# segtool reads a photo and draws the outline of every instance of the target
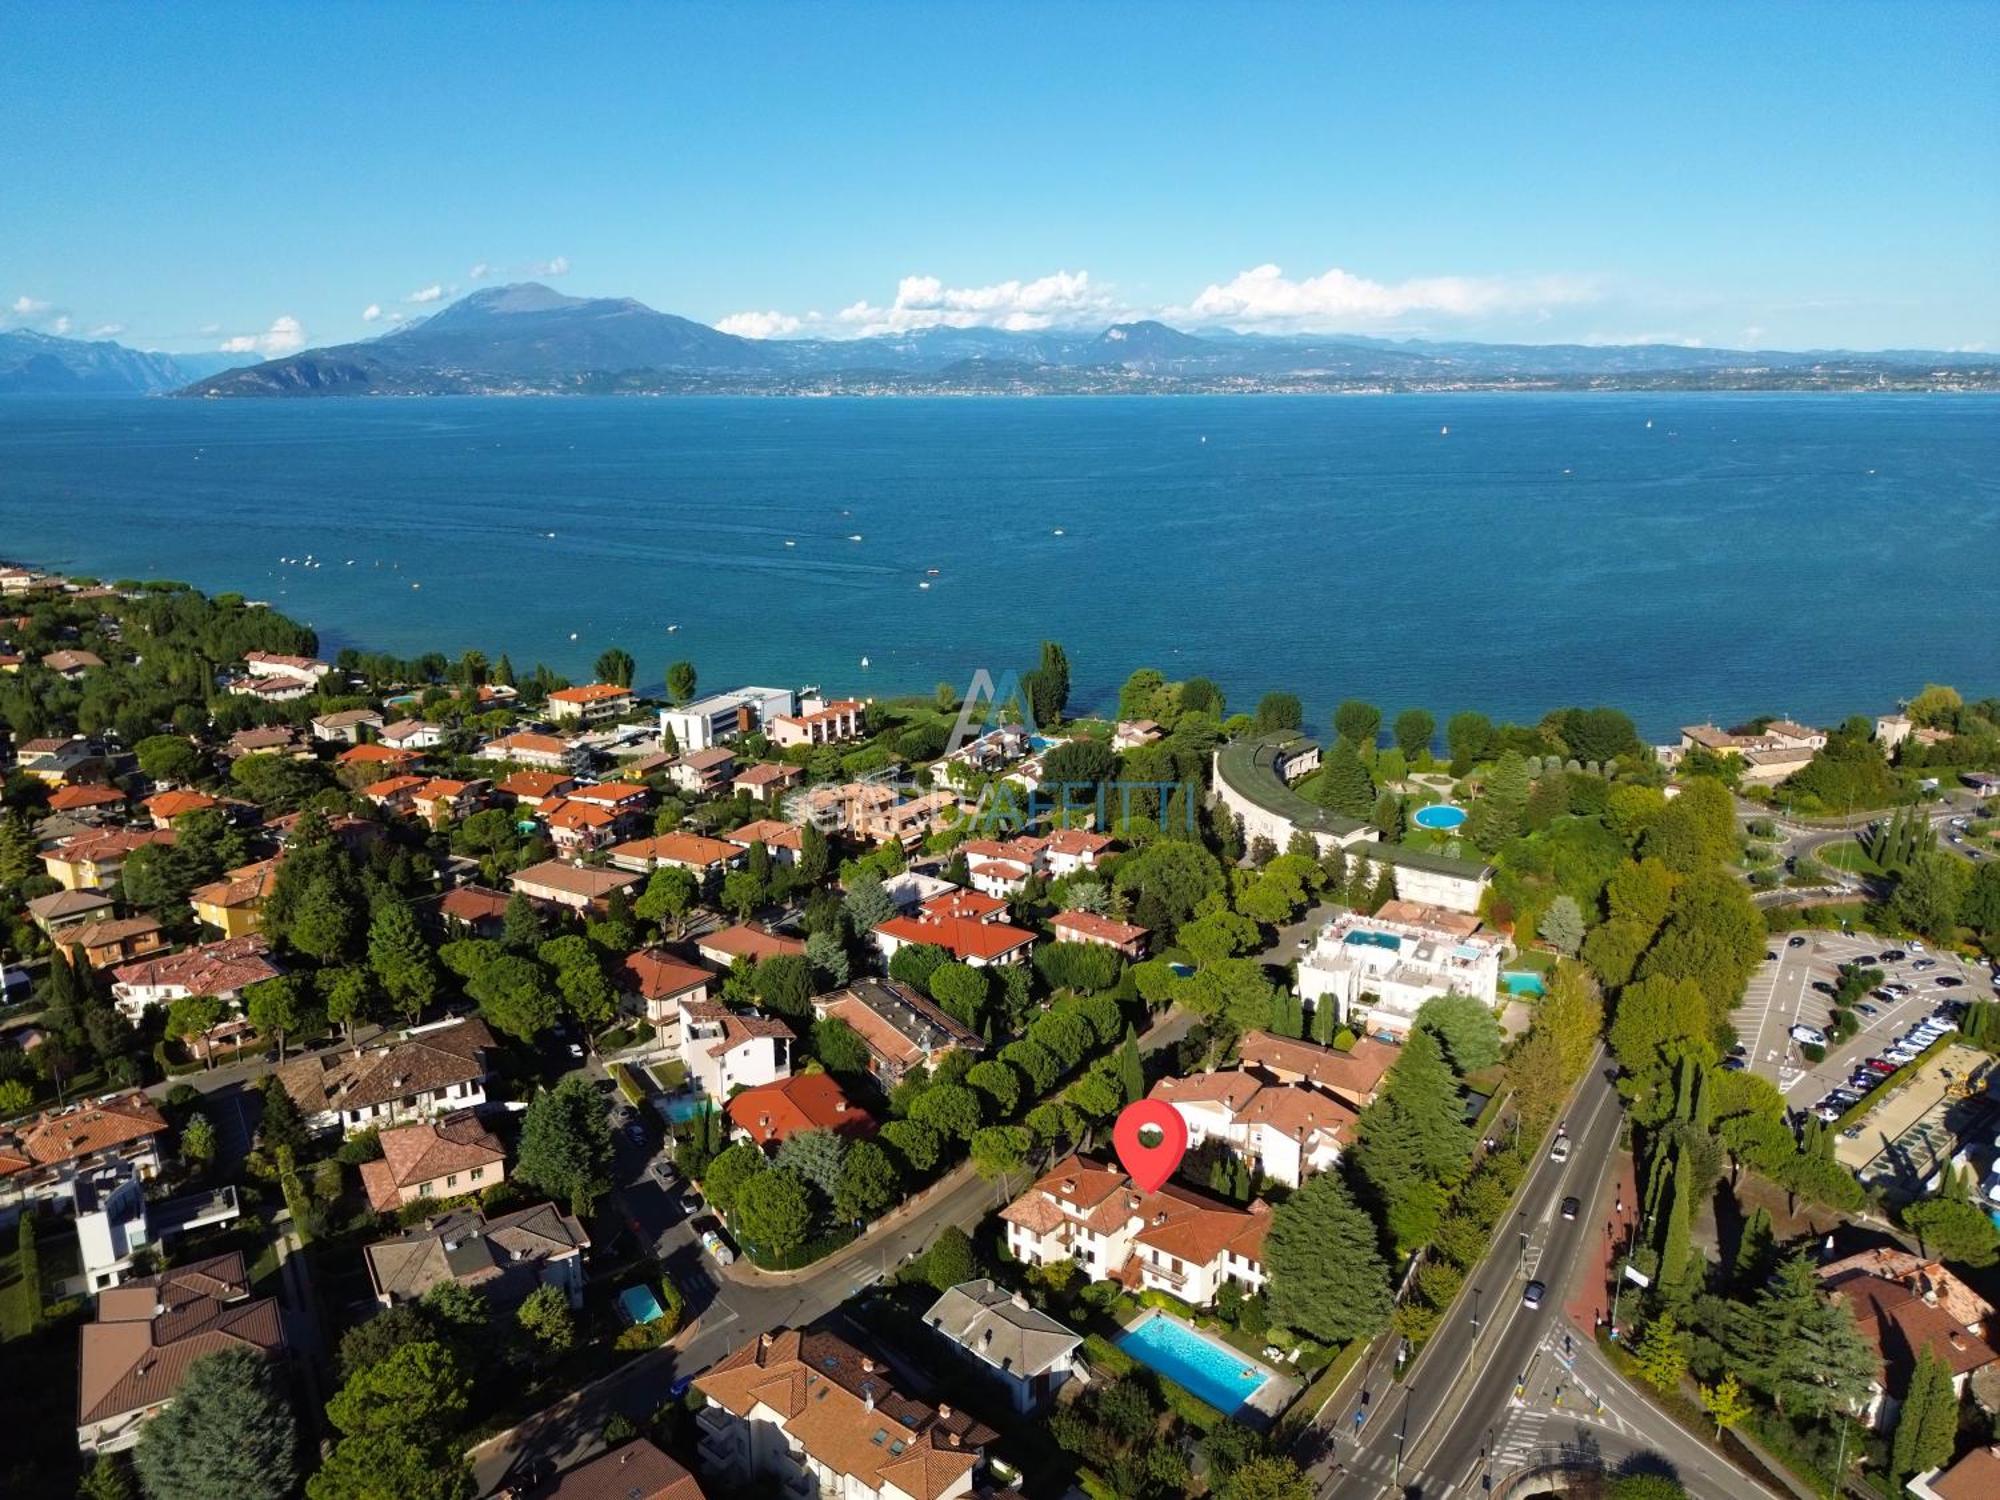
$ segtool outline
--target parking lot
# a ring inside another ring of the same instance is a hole
[[[1989,969],[1910,943],[1860,933],[1846,934],[1810,930],[1771,938],[1768,957],[1753,976],[1734,1019],[1749,1068],[1775,1083],[1793,1109],[1806,1109],[1845,1082],[1857,1063],[1882,1055],[1902,1036],[1945,1002],[1996,998]],[[1860,1002],[1875,1013],[1855,1009],[1862,1030],[1817,1065],[1808,1064],[1790,1030],[1795,1025],[1826,1028],[1841,964],[1873,955],[1886,983],[1908,986],[1908,992],[1889,1002],[1871,993]],[[1880,955],[1901,950],[1901,960],[1883,960]]]

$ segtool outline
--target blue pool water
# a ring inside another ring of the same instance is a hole
[[[628,1288],[619,1294],[618,1301],[630,1321],[635,1324],[647,1324],[663,1316],[663,1310],[649,1287],[641,1285]]]
[[[1393,951],[1399,951],[1402,941],[1397,935],[1389,933],[1358,931],[1350,931],[1343,940],[1347,945],[1364,946],[1374,946]]]
[[[1447,831],[1458,828],[1466,821],[1468,815],[1465,809],[1453,804],[1433,804],[1417,809],[1411,816],[1411,821],[1417,827],[1434,831]]]
[[[1502,982],[1509,994],[1539,997],[1546,993],[1546,985],[1541,975],[1531,972],[1517,971],[1503,974]]]
[[[671,1124],[684,1123],[700,1114],[707,1103],[706,1096],[698,1092],[676,1095],[656,1103],[656,1107]]]
[[[1269,1379],[1268,1372],[1247,1364],[1244,1356],[1158,1313],[1117,1337],[1116,1344],[1135,1359],[1171,1379],[1228,1416],[1246,1401]]]

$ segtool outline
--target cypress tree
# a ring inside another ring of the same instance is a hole
[[[1660,1262],[1660,1284],[1665,1295],[1674,1296],[1683,1285],[1689,1266],[1691,1251],[1691,1192],[1686,1165],[1677,1157],[1671,1179],[1669,1204]]]

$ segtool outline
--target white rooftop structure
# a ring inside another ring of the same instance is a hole
[[[1497,1002],[1503,942],[1481,930],[1477,917],[1401,900],[1386,903],[1375,917],[1349,911],[1328,923],[1298,967],[1297,986],[1301,998],[1316,1004],[1327,998],[1337,1005],[1343,1025],[1361,1021],[1370,1030],[1407,1034],[1418,1010],[1427,1000],[1449,993],[1465,994],[1491,1007]],[[1361,1015],[1363,995],[1375,996]]]
[[[707,749],[730,742],[742,734],[759,731],[772,718],[797,713],[797,695],[793,690],[747,685],[729,692],[709,696],[684,706],[661,710],[660,721],[663,739],[670,732],[680,753]]]

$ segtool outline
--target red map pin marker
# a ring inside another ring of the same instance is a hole
[[[1114,1122],[1113,1140],[1119,1160],[1134,1182],[1147,1193],[1157,1191],[1174,1173],[1187,1149],[1187,1125],[1171,1104],[1162,1099],[1141,1099],[1125,1107]]]

